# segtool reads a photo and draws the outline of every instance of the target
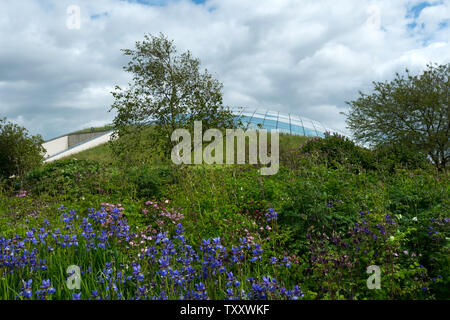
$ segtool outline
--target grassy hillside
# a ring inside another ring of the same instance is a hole
[[[81,153],[74,154],[64,158],[65,159],[93,160],[103,162],[109,162],[113,159],[113,155],[111,150],[108,145],[109,144],[104,144],[91,149],[80,152]],[[284,134],[280,134],[280,153],[286,154],[291,151],[298,149],[298,147],[311,138],[302,136]],[[224,147],[226,143],[226,137],[224,140]],[[248,154],[247,152],[246,159],[248,159]],[[146,140],[141,143],[145,144]],[[225,153],[225,147],[224,149],[224,155]],[[248,147],[246,151],[248,151]]]
[[[111,162],[112,156],[113,156],[109,147],[107,143],[102,145],[101,145],[91,149],[87,150],[65,157],[64,159],[70,159],[89,160],[101,162]]]
[[[112,130],[114,128],[113,125],[104,125],[106,126],[99,127],[95,127],[82,129],[71,133],[68,135],[75,134],[87,133],[96,132],[103,132]]]

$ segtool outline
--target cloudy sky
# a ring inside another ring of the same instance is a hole
[[[292,113],[315,119],[338,129],[345,129],[345,117],[339,113],[348,109],[345,102],[356,98],[359,90],[370,93],[372,81],[387,81],[407,67],[416,74],[429,62],[450,63],[450,0],[431,1],[399,0],[329,0],[143,0],[139,1],[109,0],[82,1],[70,0],[1,0],[0,5],[0,115],[27,128],[32,134],[41,133],[46,140],[77,129],[106,124],[115,117],[108,111],[112,102],[111,92],[115,85],[126,86],[131,77],[121,69],[128,62],[119,49],[133,47],[136,41],[141,41],[145,33],[156,34],[163,32],[174,41],[179,51],[189,50],[201,60],[202,64],[224,84],[224,101],[227,105],[254,107]],[[78,29],[72,13],[67,9],[74,5],[80,9],[81,22]]]

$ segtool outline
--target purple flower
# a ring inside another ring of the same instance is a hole
[[[81,291],[80,293],[76,294],[78,293],[73,293],[72,295],[73,299],[71,300],[80,300],[81,298]]]
[[[55,291],[56,290],[52,287],[49,279],[42,281],[41,289],[41,293],[42,292],[47,295],[53,294]]]

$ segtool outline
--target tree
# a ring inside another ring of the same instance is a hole
[[[124,54],[131,58],[124,70],[133,74],[133,82],[129,84],[129,88],[123,89],[117,86],[112,94],[115,100],[110,110],[116,110],[117,114],[114,120],[115,132],[113,138],[121,138],[115,140],[116,152],[126,154],[124,147],[129,150],[132,146],[142,150],[152,148],[154,153],[157,147],[166,156],[170,155],[171,149],[177,143],[171,141],[171,134],[175,129],[184,128],[193,131],[194,120],[203,120],[203,132],[209,128],[233,128],[235,124],[235,119],[232,113],[222,102],[222,84],[211,76],[206,70],[201,74],[199,59],[193,58],[189,51],[177,55],[176,45],[162,34],[158,36],[145,35],[143,42],[136,42],[136,49],[123,49]],[[153,142],[151,146],[142,146],[142,136],[146,136],[146,143]],[[149,122],[154,126],[149,129]]]
[[[23,176],[26,172],[39,166],[42,162],[44,158],[44,154],[45,150],[42,146],[43,140],[40,135],[33,136],[29,136],[27,129],[7,121],[5,117],[4,119],[0,119],[0,178],[8,178],[13,175]]]
[[[347,117],[347,124],[353,133],[356,140],[376,146],[387,145],[400,145],[416,152],[420,152],[428,156],[439,170],[445,169],[449,165],[450,149],[449,137],[450,131],[450,111],[449,100],[450,96],[449,87],[450,64],[443,65],[429,64],[421,75],[411,75],[407,69],[405,75],[396,74],[394,80],[387,82],[374,82],[374,92],[369,95],[359,92],[360,98],[346,103],[352,106]]]

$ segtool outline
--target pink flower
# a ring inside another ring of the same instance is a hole
[[[24,190],[20,190],[18,194],[16,194],[16,197],[22,198],[27,196],[28,192],[29,191]]]

